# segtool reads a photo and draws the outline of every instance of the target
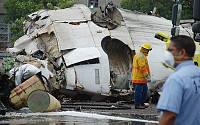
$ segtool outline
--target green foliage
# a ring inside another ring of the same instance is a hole
[[[193,2],[195,1],[191,0],[189,0],[184,4],[183,5],[181,17],[183,19],[189,19],[193,18],[193,10],[192,12],[193,8]]]
[[[8,58],[4,59],[3,64],[3,66],[5,70],[6,71],[12,70],[10,69],[13,67],[15,60],[14,58],[6,57]]]
[[[25,17],[21,17],[20,19],[17,18],[14,23],[11,24],[10,29],[12,35],[13,33],[12,37],[12,40],[15,40],[24,35],[23,28],[23,22],[25,21]]]
[[[136,11],[147,13],[153,10],[154,7],[156,7],[156,12],[157,16],[159,16],[163,17],[167,19],[171,19],[172,17],[172,5],[176,3],[171,0],[122,0],[121,4],[120,2],[121,7],[126,9],[133,10],[138,10]],[[192,18],[192,11],[191,5],[193,5],[193,1],[192,0],[185,0],[184,2],[187,1],[185,5],[184,3],[183,5],[182,15],[182,19],[185,19]],[[184,0],[180,0],[181,3],[183,3],[183,1]]]
[[[7,23],[11,23],[15,22],[16,19],[21,19],[19,18],[23,17],[27,18],[27,15],[40,9],[44,9],[44,5],[43,5],[40,3],[35,3],[34,0],[10,0],[4,4],[5,9],[7,10],[7,14],[4,17],[4,21]]]
[[[72,5],[73,7],[74,2],[69,0],[62,0],[58,3],[58,7],[62,9],[71,7]]]
[[[54,7],[52,3],[47,3],[47,8],[52,9],[54,9]]]
[[[4,8],[7,10],[7,14],[4,17],[4,21],[5,23],[9,23],[11,24],[11,28],[12,40],[16,40],[24,34],[23,31],[23,21],[27,20],[28,19],[28,15],[41,9],[57,9],[53,6],[56,6],[62,9],[65,8],[67,8],[73,6],[74,2],[71,0],[9,0],[4,4]]]

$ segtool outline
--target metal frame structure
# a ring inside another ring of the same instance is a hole
[[[7,49],[5,48],[11,47],[11,39],[10,28],[10,24],[6,24],[0,23],[0,51],[4,51]]]

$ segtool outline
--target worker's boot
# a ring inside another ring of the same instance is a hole
[[[136,107],[134,108],[136,109],[145,109],[145,106],[138,106]]]
[[[144,103],[143,107],[144,105],[146,109],[147,108],[149,107],[149,103]]]

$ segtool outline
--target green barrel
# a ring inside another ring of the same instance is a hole
[[[36,90],[32,92],[29,96],[27,102],[27,104],[29,108],[32,112],[45,112],[56,111],[60,109],[61,109],[61,105],[59,101],[53,96],[47,92],[40,90]]]

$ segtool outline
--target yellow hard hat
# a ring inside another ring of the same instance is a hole
[[[146,48],[144,49],[152,50],[151,45],[148,43],[144,43],[141,47]]]

